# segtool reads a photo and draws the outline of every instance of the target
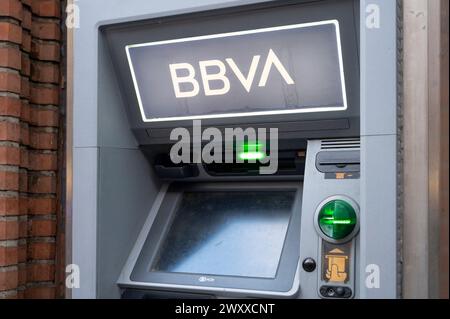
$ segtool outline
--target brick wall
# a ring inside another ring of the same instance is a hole
[[[58,128],[61,115],[58,107],[60,103],[61,0],[0,0],[0,298],[48,298],[61,297],[63,289],[59,285],[58,267],[63,264],[61,259],[62,241],[59,235],[62,223],[56,216],[60,216],[57,192],[58,186],[58,153],[59,147]]]

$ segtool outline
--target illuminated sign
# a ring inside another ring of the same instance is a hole
[[[131,45],[125,47],[143,122],[153,122],[218,118],[337,111],[347,110],[347,103],[340,37],[339,23],[335,20],[210,35]]]

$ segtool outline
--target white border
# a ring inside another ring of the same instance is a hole
[[[234,32],[200,36],[185,38],[160,41],[140,44],[128,45],[125,48],[134,86],[140,109],[143,122],[161,122],[174,121],[225,118],[248,116],[257,116],[270,115],[287,114],[310,113],[320,112],[343,111],[348,109],[345,79],[343,63],[341,38],[340,33],[339,21],[335,20],[327,20],[316,22],[290,25]],[[197,41],[235,36],[294,29],[311,27],[327,24],[333,24],[336,28],[336,40],[339,59],[340,74],[342,87],[343,102],[343,106],[328,107],[306,108],[291,110],[263,111],[257,112],[228,113],[226,114],[202,115],[159,118],[147,118],[144,110],[139,88],[129,50],[132,48],[152,46],[163,45],[185,42]]]

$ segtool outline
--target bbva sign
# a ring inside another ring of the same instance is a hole
[[[244,74],[236,63],[233,58],[225,58],[226,64],[220,60],[215,59],[202,61],[198,62],[205,96],[224,95],[230,92],[231,85],[227,75],[227,64],[245,90],[249,92],[251,91],[261,58],[261,55],[256,55],[252,58],[248,73]],[[196,78],[196,72],[194,66],[188,63],[177,63],[169,65],[170,72],[176,98],[185,98],[194,97],[198,95],[200,91],[200,86],[199,82]],[[274,51],[270,49],[266,58],[258,85],[260,87],[265,87],[267,83],[272,67],[276,68],[284,80],[289,85],[293,85],[295,82]],[[213,89],[210,85],[210,81],[220,81],[223,87]],[[191,90],[182,91],[180,83],[188,83],[192,86]],[[188,74],[184,76],[178,75],[178,70],[184,70]],[[209,71],[214,68],[216,72]]]

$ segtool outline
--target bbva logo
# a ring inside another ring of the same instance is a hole
[[[225,59],[226,64],[220,60],[207,60],[199,62],[200,74],[205,96],[214,96],[227,94],[231,88],[230,80],[227,76],[227,65],[233,72],[246,91],[250,93],[252,88],[261,58],[261,55],[254,55],[249,68],[248,74],[244,75],[239,67],[232,58]],[[176,98],[188,98],[197,96],[200,92],[200,84],[196,77],[196,71],[193,65],[189,63],[177,63],[169,65],[171,77]],[[265,87],[267,83],[272,67],[275,67],[287,84],[290,85],[296,84],[274,51],[270,49],[267,55],[258,85],[260,87]],[[221,82],[221,88],[211,88],[210,81]],[[188,75],[180,75],[180,70],[184,70],[183,74]],[[190,90],[185,89],[188,86]],[[215,72],[211,72],[213,68]]]

